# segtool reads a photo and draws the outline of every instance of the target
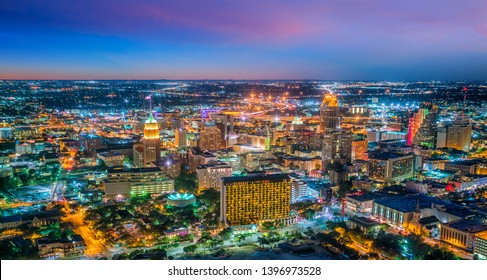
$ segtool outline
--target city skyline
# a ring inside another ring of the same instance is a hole
[[[0,39],[7,43],[0,45],[0,79],[168,79],[172,80],[191,79],[239,79],[384,80],[485,80],[487,76],[487,25],[482,14],[487,4],[482,1],[442,1],[395,3],[384,1],[343,1],[336,3],[329,1],[305,5],[295,1],[224,2],[220,1],[187,1],[179,3],[146,0],[137,2],[123,1],[114,6],[108,1],[87,1],[67,4],[61,1],[31,1],[20,3],[8,0],[0,10]]]

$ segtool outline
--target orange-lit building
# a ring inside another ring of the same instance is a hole
[[[143,146],[144,150],[144,164],[146,167],[151,166],[151,163],[159,161],[161,156],[161,143],[159,129],[159,125],[151,113],[149,119],[145,121],[144,128]]]

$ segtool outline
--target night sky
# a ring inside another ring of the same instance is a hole
[[[0,5],[0,79],[328,79],[381,80],[487,80],[487,0],[413,0],[403,1],[381,0],[247,0],[243,1],[221,0],[137,0],[87,0],[79,1],[57,0],[1,0]]]

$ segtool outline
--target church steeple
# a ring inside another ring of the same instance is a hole
[[[421,213],[420,204],[419,196],[416,201],[416,204],[415,213]]]
[[[418,223],[419,225],[419,221],[421,214],[420,202],[419,197],[416,200],[416,205],[415,210],[413,214],[413,222]]]

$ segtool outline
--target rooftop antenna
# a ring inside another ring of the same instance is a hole
[[[466,103],[467,93],[468,88],[465,85],[462,90],[464,94],[463,107],[462,116],[464,116],[466,107]]]

